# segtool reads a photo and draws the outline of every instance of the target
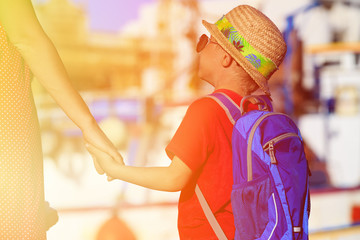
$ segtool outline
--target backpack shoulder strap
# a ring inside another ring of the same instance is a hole
[[[214,100],[222,107],[230,121],[233,125],[234,125],[241,115],[240,107],[228,96],[224,93],[219,92],[215,93],[205,96]]]
[[[234,125],[236,121],[241,115],[239,106],[228,96],[226,94],[218,92],[219,93],[214,93],[207,96],[205,96],[214,100],[222,107],[230,121],[233,125]],[[227,240],[227,238],[224,232],[216,219],[216,218],[211,209],[205,198],[198,185],[196,185],[195,190],[197,197],[205,215],[212,228],[216,235],[219,240]]]
[[[216,219],[207,202],[198,185],[196,185],[195,190],[195,192],[202,208],[204,212],[207,219],[216,235],[219,240],[227,240],[227,238],[221,227]]]

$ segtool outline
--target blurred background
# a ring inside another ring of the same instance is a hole
[[[189,104],[196,99],[213,91],[211,87],[197,78],[197,58],[195,46],[200,35],[207,32],[200,22],[203,18],[213,23],[238,4],[248,4],[260,9],[274,21],[283,33],[288,45],[287,56],[279,71],[272,77],[270,84],[276,110],[291,115],[300,127],[304,140],[312,174],[310,178],[312,209],[310,217],[310,239],[343,240],[360,240],[360,45],[360,0],[354,0],[196,0],[33,0],[36,13],[43,27],[56,46],[74,85],[84,98],[101,127],[118,148],[128,164],[139,166],[167,166],[169,162],[164,150],[182,119]],[[177,202],[179,193],[169,193],[150,190],[118,181],[107,182],[106,177],[98,175],[93,167],[90,155],[85,151],[80,132],[58,107],[35,79],[32,84],[41,127],[44,157],[45,189],[46,200],[59,212],[59,222],[48,231],[48,240],[115,240],[119,239],[156,240],[178,240],[177,225]]]

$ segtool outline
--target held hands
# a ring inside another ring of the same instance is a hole
[[[102,160],[108,163],[111,158],[112,163],[119,165],[124,165],[123,159],[119,152],[113,144],[107,137],[96,123],[95,121],[91,126],[88,127],[83,130],[83,134],[86,147],[92,156],[95,168],[98,173],[101,174],[107,173],[103,167],[100,163],[102,163],[107,166]],[[113,179],[108,178],[109,181]]]
[[[91,155],[93,159],[95,167],[96,168],[98,173],[101,174],[105,173],[107,176],[109,181],[113,180],[114,178],[117,167],[125,165],[123,164],[125,163],[120,163],[116,161],[108,154],[89,144],[85,145]],[[100,173],[98,170],[99,168],[101,171]]]

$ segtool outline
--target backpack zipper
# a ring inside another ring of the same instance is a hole
[[[286,134],[279,135],[279,136],[272,139],[263,145],[263,150],[266,151],[267,151],[268,149],[271,160],[272,165],[273,164],[277,164],[277,160],[275,156],[274,145],[279,142],[287,138],[294,137],[299,137],[297,134],[293,133],[284,133]]]
[[[252,144],[255,132],[257,128],[264,119],[270,116],[277,115],[281,115],[291,119],[290,117],[285,114],[281,113],[278,113],[270,112],[265,114],[258,119],[257,119],[252,128],[250,132],[248,140],[247,153],[247,180],[250,181],[251,181],[253,177],[252,174]]]

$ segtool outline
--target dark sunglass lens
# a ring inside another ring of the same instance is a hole
[[[208,42],[208,38],[204,33],[200,38],[197,45],[196,50],[198,53],[202,51],[204,49]]]

